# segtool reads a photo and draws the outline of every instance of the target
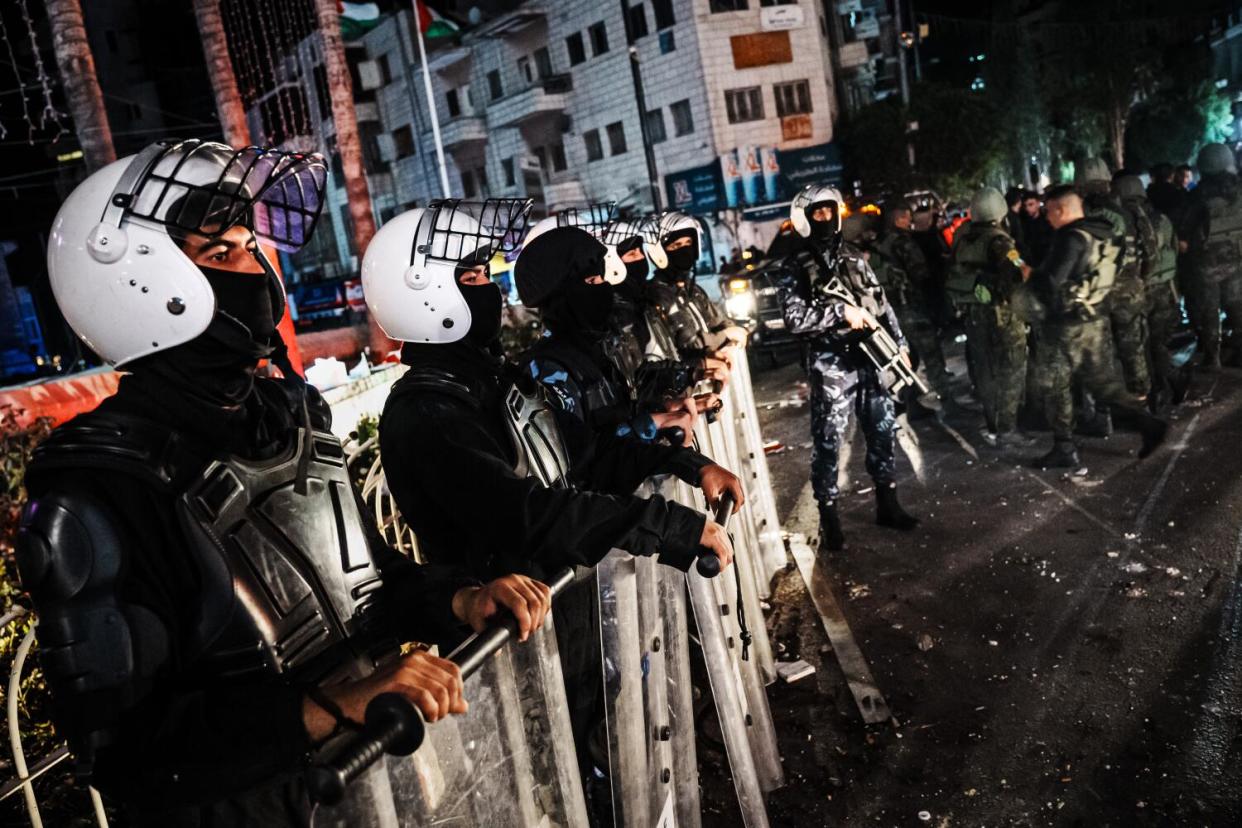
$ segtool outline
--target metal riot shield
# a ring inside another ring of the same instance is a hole
[[[435,825],[485,826],[500,828],[574,828],[588,823],[576,760],[552,618],[526,643],[508,643],[488,659],[464,684],[470,712],[428,726],[426,737],[418,751],[407,757],[386,756],[347,788],[346,800],[335,807],[319,807],[313,821],[314,828],[357,826],[400,828]]]

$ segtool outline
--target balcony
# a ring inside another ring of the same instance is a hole
[[[441,124],[440,129],[443,146],[450,151],[455,152],[486,143],[488,136],[486,123],[482,117],[471,115],[461,115]]]
[[[572,90],[572,79],[570,75],[560,75],[547,78],[536,84],[489,104],[487,113],[489,125],[495,128],[506,127],[517,127],[544,118],[559,116],[565,112],[569,99],[568,93]]]

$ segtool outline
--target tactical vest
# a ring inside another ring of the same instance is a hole
[[[997,237],[1009,237],[1002,229],[993,224],[981,225],[971,225],[968,230],[958,235],[954,245],[952,259],[947,272],[945,286],[947,296],[955,306],[981,303],[974,292],[980,276],[989,271],[993,266],[990,256],[991,247]]]
[[[1163,214],[1152,210],[1149,215],[1153,225],[1156,238],[1156,252],[1152,267],[1147,277],[1148,284],[1165,284],[1173,280],[1176,274],[1178,252],[1176,234],[1171,220]]]
[[[1070,293],[1066,307],[1079,310],[1087,316],[1095,316],[1101,303],[1105,300],[1115,285],[1122,253],[1121,247],[1114,238],[1100,239],[1085,230],[1075,228],[1074,232],[1079,233],[1087,243],[1090,250],[1086,272],[1081,281],[1068,287]]]
[[[98,412],[82,416],[57,431],[34,452],[31,474],[96,469],[120,473],[170,494],[201,582],[201,597],[185,660],[204,678],[242,682],[274,676],[293,684],[317,683],[336,677],[360,677],[369,672],[378,654],[396,651],[397,644],[369,622],[374,599],[383,582],[374,563],[340,441],[329,432],[298,430],[297,437],[279,456],[265,460],[205,454],[175,431],[141,418]]]
[[[1212,196],[1206,200],[1208,219],[1208,232],[1201,258],[1203,272],[1210,281],[1218,282],[1237,274],[1242,256],[1242,192],[1234,192],[1232,201],[1223,195]]]
[[[891,301],[898,305],[904,304],[912,288],[908,275],[899,262],[895,249],[898,232],[890,229],[871,248],[874,255],[870,258],[871,267],[878,281]]]
[[[1126,212],[1127,224],[1126,247],[1129,254],[1128,258],[1144,281],[1149,281],[1151,273],[1155,267],[1158,254],[1158,244],[1157,233],[1145,206],[1145,199],[1133,198],[1122,202]]]

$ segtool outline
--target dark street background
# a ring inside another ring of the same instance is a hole
[[[912,426],[922,464],[920,480],[905,457],[899,463],[903,501],[924,523],[909,536],[875,527],[871,483],[862,468],[861,441],[856,435],[843,507],[849,548],[820,560],[895,718],[888,724],[864,727],[796,569],[778,574],[768,624],[781,660],[803,658],[819,667],[815,678],[769,688],[787,774],[787,786],[770,797],[773,825],[1242,825],[1239,723],[1242,710],[1242,592],[1238,585],[1242,491],[1240,479],[1242,372],[1226,369],[1217,376],[1197,376],[1189,400],[1176,411],[1167,445],[1146,461],[1136,462],[1137,434],[1083,441],[1084,475],[1034,471],[1024,462],[1047,449],[1048,435],[1022,455],[1002,453],[981,443],[975,416],[950,415],[945,426],[924,418]],[[768,457],[785,531],[817,535],[817,513],[808,486],[809,416],[800,368],[794,363],[755,375],[763,436],[787,447]],[[705,794],[717,812],[706,824],[737,824],[728,786]]]

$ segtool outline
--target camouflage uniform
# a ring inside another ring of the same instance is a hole
[[[1172,223],[1168,217],[1158,212],[1149,203],[1145,205],[1156,235],[1156,255],[1146,276],[1148,350],[1153,391],[1161,398],[1167,396],[1174,369],[1169,343],[1180,322],[1181,310],[1175,283],[1178,256],[1176,235]]]
[[[1189,198],[1180,235],[1188,242],[1187,303],[1206,363],[1219,363],[1221,340],[1221,310],[1226,313],[1235,332],[1242,328],[1242,189],[1237,175],[1230,173],[1205,174]]]
[[[1133,210],[1127,209],[1110,193],[1090,193],[1085,200],[1086,214],[1107,220],[1123,243],[1123,254],[1118,267],[1114,286],[1108,297],[1106,306],[1117,356],[1122,366],[1126,387],[1132,394],[1145,395],[1151,387],[1148,366],[1145,288],[1142,273],[1144,261],[1154,250],[1154,236],[1144,214],[1145,231],[1140,225]]]
[[[839,495],[838,480],[840,446],[853,409],[866,441],[866,469],[879,488],[895,483],[895,438],[896,420],[894,404],[881,385],[878,373],[867,359],[850,344],[851,336],[844,317],[844,303],[818,295],[816,286],[827,279],[822,272],[829,258],[831,271],[889,331],[902,347],[906,346],[899,323],[875,275],[858,250],[847,245],[837,254],[818,257],[806,248],[790,256],[784,264],[783,292],[784,316],[789,331],[806,339],[805,363],[810,389],[812,438],[812,487],[819,504],[833,503]]]
[[[1057,230],[1047,259],[1031,277],[1030,286],[1048,312],[1040,329],[1035,352],[1035,362],[1047,418],[1057,444],[1071,446],[1074,423],[1073,387],[1075,382],[1094,397],[1098,405],[1119,405],[1134,409],[1136,401],[1118,377],[1114,364],[1113,341],[1108,318],[1102,312],[1113,273],[1121,253],[1114,227],[1103,217],[1090,217],[1073,222]]]
[[[947,371],[937,328],[929,311],[927,291],[931,281],[930,269],[923,251],[910,231],[890,226],[871,248],[870,263],[906,336],[925,371],[933,388],[947,398],[952,377]]]
[[[983,405],[988,430],[994,434],[1006,434],[1015,431],[1017,412],[1025,391],[1027,368],[1027,324],[1011,307],[1009,299],[1015,287],[1021,283],[1020,257],[1013,239],[995,222],[969,224],[956,234],[946,287],[949,299],[962,314],[966,330],[968,355],[978,396]]]

